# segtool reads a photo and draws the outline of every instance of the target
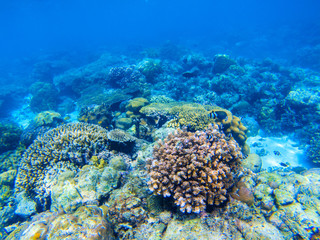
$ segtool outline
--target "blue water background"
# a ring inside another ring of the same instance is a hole
[[[229,0],[225,1],[203,0],[194,1],[168,0],[95,0],[91,1],[79,0],[33,0],[27,1],[15,0],[13,1],[1,1],[0,16],[0,27],[1,31],[0,46],[0,61],[2,69],[8,69],[4,65],[22,58],[60,51],[95,51],[100,48],[116,49],[133,46],[146,47],[159,45],[167,40],[197,48],[210,49],[218,46],[228,50],[235,55],[241,55],[255,58],[274,57],[291,60],[295,58],[296,50],[301,47],[320,43],[320,2],[315,0],[275,1],[247,0],[243,1]],[[220,50],[215,48],[212,52]]]

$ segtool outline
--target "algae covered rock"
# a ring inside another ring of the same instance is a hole
[[[38,112],[57,109],[58,104],[59,100],[59,95],[58,91],[54,85],[50,83],[42,82],[35,82],[30,88],[30,90],[33,95],[30,104],[31,109],[35,112]]]
[[[214,59],[213,72],[216,73],[222,73],[227,70],[230,66],[235,64],[235,61],[231,59],[228,55],[222,54],[218,54],[216,55],[215,55]]]
[[[252,153],[247,156],[247,158],[243,159],[241,163],[241,165],[242,167],[250,169],[251,171],[255,173],[260,172],[262,165],[262,161],[259,155]]]
[[[122,152],[129,153],[131,152],[135,144],[135,138],[128,133],[122,130],[118,129],[114,129],[114,130],[109,131],[107,135],[108,136],[109,144],[110,149]]]
[[[23,218],[27,218],[36,213],[37,212],[36,207],[36,202],[29,198],[27,196],[25,192],[18,193],[16,197],[17,207],[15,211],[15,214]]]
[[[22,135],[22,130],[16,124],[8,122],[0,122],[0,154],[7,151],[15,149],[18,145],[19,143],[21,133]]]
[[[82,206],[72,213],[64,213],[63,211],[55,212],[44,212],[34,216],[30,222],[26,222],[10,234],[6,239],[15,240],[44,239],[72,239],[85,240],[89,239],[94,240],[115,240],[111,226],[105,218],[105,210],[96,206]]]
[[[99,200],[106,197],[110,195],[111,191],[117,188],[119,180],[121,176],[121,172],[110,167],[105,167],[100,169],[96,167],[91,165],[87,165],[82,168],[76,176],[72,171],[66,172],[60,175],[57,183],[52,186],[51,195],[51,209],[52,211],[61,207],[66,210],[71,210],[75,209],[80,206],[84,205],[93,204],[99,204]]]
[[[132,118],[121,118],[117,119],[115,124],[117,128],[124,130],[126,130],[130,128],[132,126],[133,122]]]
[[[139,110],[144,106],[148,104],[148,100],[144,98],[140,97],[136,98],[135,98],[129,101],[130,102],[126,105],[126,109],[133,112],[134,113],[139,113]]]
[[[34,120],[35,123],[37,127],[44,126],[54,126],[54,127],[59,123],[63,122],[62,118],[61,120],[61,116],[59,113],[52,111],[44,111],[39,113],[38,113]]]

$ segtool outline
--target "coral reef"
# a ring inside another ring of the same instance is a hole
[[[154,156],[148,167],[151,179],[149,183],[150,190],[157,194],[166,197],[172,196],[182,212],[192,212],[199,213],[205,210],[208,205],[219,206],[227,200],[228,196],[228,191],[234,183],[234,176],[242,158],[242,154],[237,144],[234,140],[227,140],[224,134],[220,132],[217,125],[213,125],[204,131],[198,131],[195,133],[179,130],[175,134],[171,134],[163,141],[158,142],[159,145],[154,147]]]
[[[145,199],[140,197],[131,190],[129,184],[127,184],[121,189],[114,190],[111,195],[106,205],[108,208],[108,216],[110,220],[115,227],[115,231],[120,239],[132,239],[133,235],[133,229],[140,225],[147,220],[147,211],[146,206]]]
[[[46,178],[53,179],[60,171],[60,173],[68,169],[74,171],[89,163],[91,157],[106,149],[107,141],[108,139],[106,130],[98,126],[84,123],[72,123],[68,124],[62,125],[47,132],[43,135],[38,137],[26,151],[22,157],[16,181],[16,191],[20,192],[21,191],[26,190],[29,195],[35,194],[42,202],[50,195],[50,187],[45,184]]]
[[[30,103],[30,106],[33,112],[38,112],[50,110],[54,110],[57,108],[59,99],[59,95],[58,91],[53,84],[49,83],[41,82],[35,82],[30,88],[30,92],[31,92],[33,96]]]
[[[16,127],[8,127],[5,122],[0,124],[0,239],[11,233],[8,239],[174,239],[320,239],[320,174],[319,169],[305,170],[306,165],[319,166],[320,80],[318,72],[293,66],[282,66],[275,60],[268,58],[258,61],[240,57],[233,59],[224,54],[212,55],[222,51],[230,52],[223,43],[197,53],[190,42],[191,49],[184,49],[169,42],[161,48],[144,50],[139,46],[133,46],[124,54],[115,55],[103,54],[98,60],[70,70],[70,62],[64,63],[63,58],[48,62],[32,63],[33,74],[21,76],[14,71],[6,76],[2,75],[1,82],[9,84],[0,87],[0,118],[7,117],[24,127],[31,123],[23,132]],[[296,63],[318,69],[319,45],[300,49]],[[80,108],[78,120],[82,122],[63,125],[62,115],[71,122],[75,121]],[[81,56],[77,62],[77,67],[91,59]],[[243,48],[245,43],[237,40],[237,49]],[[30,123],[34,114],[31,110],[40,114]],[[48,209],[52,212],[39,213]],[[297,141],[291,142],[291,136]]]
[[[78,121],[88,123],[100,125],[102,127],[106,128],[110,127],[112,120],[112,116],[109,105],[103,104],[101,105],[93,106],[87,107],[87,106],[82,108],[79,114]]]
[[[16,124],[8,122],[0,122],[0,154],[7,151],[15,149],[19,144],[20,136],[22,134],[22,130]]]
[[[233,138],[238,142],[242,149],[247,155],[248,151],[248,147],[245,143],[247,138],[246,133],[247,133],[247,129],[242,123],[240,119],[227,110],[217,106],[203,105],[195,103],[177,102],[171,102],[167,103],[153,103],[141,108],[140,112],[146,116],[153,119],[155,123],[163,123],[167,120],[170,120],[167,125],[169,127],[173,127],[177,128],[182,127],[187,127],[191,131],[203,130],[213,123],[218,124],[223,130],[226,135]]]
[[[53,78],[53,82],[56,87],[60,90],[60,92],[67,96],[72,97],[79,97],[84,89],[96,84],[100,84],[100,88],[105,83],[106,79],[106,69],[111,66],[120,62],[120,59],[115,56],[111,56],[110,54],[103,54],[97,60],[90,63],[79,68],[70,69],[62,74],[58,75]]]
[[[16,240],[39,239],[76,239],[83,240],[87,239],[96,240],[115,240],[112,229],[109,223],[105,218],[106,212],[105,208],[94,206],[82,206],[73,213],[64,213],[63,211],[53,212],[44,212],[33,217],[30,222],[25,222],[13,231],[6,239]]]
[[[107,135],[108,136],[109,144],[110,149],[115,150],[122,152],[130,153],[132,150],[135,144],[135,138],[129,134],[122,130],[118,129],[114,129],[114,130],[109,131]]]
[[[311,162],[312,162],[318,165],[320,164],[320,131],[315,131],[311,138],[309,147],[308,147],[306,152],[307,156]]]
[[[146,78],[147,81],[153,83],[151,82],[155,82],[157,76],[163,72],[163,70],[161,64],[161,60],[159,59],[154,59],[148,58],[138,63],[137,68]]]
[[[139,92],[139,90],[134,88],[132,89],[119,90],[119,89],[106,90],[102,87],[98,85],[94,85],[87,88],[82,91],[81,92],[81,96],[76,104],[80,107],[86,107],[94,105],[103,105],[108,106],[111,108],[115,108],[119,107],[120,103],[126,100],[128,100],[137,92]]]
[[[52,111],[44,111],[37,114],[34,120],[35,125],[38,127],[43,126],[47,126],[56,127],[58,124],[63,122],[63,119],[62,119],[60,114],[56,112]]]
[[[235,61],[231,59],[228,55],[222,54],[218,54],[214,56],[213,72],[216,73],[222,73],[227,70],[230,66],[235,64]]]
[[[130,87],[137,87],[144,84],[145,82],[145,78],[141,73],[140,71],[135,69],[135,66],[125,66],[121,67],[114,67],[110,69],[108,74],[107,77],[108,81],[115,87],[121,88],[124,89]]]
[[[12,196],[14,191],[13,192],[14,181],[16,174],[16,170],[10,170],[0,174],[0,208],[7,204],[7,202],[6,201]]]

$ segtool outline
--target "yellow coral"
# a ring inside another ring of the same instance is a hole
[[[150,117],[155,117],[163,116],[172,119],[168,122],[167,126],[176,128],[187,127],[189,131],[194,131],[206,129],[209,125],[213,123],[217,124],[223,128],[224,133],[229,137],[234,139],[238,142],[241,147],[243,147],[247,138],[246,133],[247,133],[247,129],[241,122],[240,118],[236,117],[229,111],[220,107],[216,106],[207,105],[203,105],[195,103],[179,102],[172,102],[168,103],[152,103],[142,108],[140,111],[143,114]]]
[[[49,124],[53,123],[55,119],[57,119],[61,118],[61,115],[59,113],[52,111],[43,111],[43,112],[38,113],[34,120],[37,126],[49,125]]]
[[[138,113],[140,109],[144,106],[148,104],[148,100],[144,98],[140,97],[136,98],[135,98],[130,101],[129,102],[126,107],[126,109],[135,113]]]

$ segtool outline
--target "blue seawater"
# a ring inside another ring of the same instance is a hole
[[[13,0],[0,3],[0,239],[103,239],[320,239],[320,3],[316,0],[225,1],[207,0],[92,0]],[[233,151],[239,151],[240,163],[228,162]],[[177,127],[189,133],[176,132]],[[215,144],[220,147],[212,152]]]

